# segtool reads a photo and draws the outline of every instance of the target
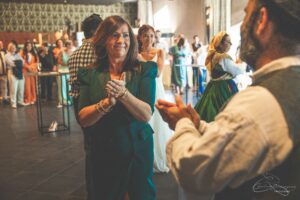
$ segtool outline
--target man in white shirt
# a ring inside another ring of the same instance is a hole
[[[8,93],[7,86],[7,69],[5,59],[5,53],[2,51],[0,51],[0,99],[4,104],[8,104],[9,103],[7,93]]]
[[[180,97],[176,97],[176,104],[171,103],[160,100],[156,105],[163,117],[176,132],[167,145],[167,154],[169,166],[178,182],[183,188],[187,195],[187,199],[195,199],[199,200],[215,196],[215,200],[272,200],[283,199],[296,200],[300,199],[300,106],[300,28],[300,0],[249,0],[245,10],[246,14],[241,29],[241,58],[255,69],[252,86],[234,96],[217,116],[213,122],[209,123],[200,120],[198,116],[190,105],[186,107],[182,102]]]
[[[23,106],[27,106],[28,104],[24,102],[24,79],[22,71],[22,68],[24,64],[24,61],[21,56],[17,53],[16,54],[17,49],[15,44],[13,42],[9,42],[7,50],[7,55],[6,53],[5,58],[7,69],[8,78],[10,89],[10,99],[11,107],[15,109],[17,108],[17,105]]]

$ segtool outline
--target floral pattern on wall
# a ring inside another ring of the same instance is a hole
[[[137,2],[125,3],[118,3],[110,5],[92,5],[58,4],[27,3],[8,3],[0,2],[0,31],[5,32],[5,31],[20,32],[53,32],[61,30],[66,30],[67,27],[66,24],[68,20],[70,21],[72,26],[73,26],[73,30],[76,30],[76,26],[78,27],[85,18],[93,13],[99,14],[103,19],[108,16],[113,15],[119,15],[126,19],[132,26],[134,23],[134,21],[137,17]]]

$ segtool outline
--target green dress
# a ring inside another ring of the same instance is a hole
[[[223,106],[238,90],[237,86],[233,80],[232,79],[232,75],[228,72],[224,71],[221,65],[217,64],[213,67],[211,77],[212,75],[212,79],[208,84],[204,92],[200,99],[195,106],[195,109],[201,117],[202,120],[209,122],[213,121],[215,117],[219,112]]]
[[[172,47],[169,50],[169,54],[173,56],[173,63],[171,77],[171,82],[176,86],[183,87],[185,83],[186,79],[186,69],[185,62],[186,58],[185,58],[188,54],[186,49],[184,46],[181,50],[177,45]]]
[[[153,131],[149,124],[139,121],[133,117],[121,103],[117,103],[112,110],[92,126],[84,129],[86,160],[86,172],[88,195],[88,200],[123,200],[125,192],[128,192],[131,200],[154,200],[156,195],[155,186],[152,179],[153,173]],[[79,110],[84,107],[98,102],[106,97],[105,86],[110,79],[109,72],[102,72],[98,69],[86,70],[88,69],[80,69],[78,73],[78,78],[81,84],[79,102]],[[141,71],[132,73],[131,76],[126,75],[126,87],[134,96],[150,105],[153,112],[154,109],[155,93],[155,80],[157,73],[157,64],[153,62],[141,63]]]

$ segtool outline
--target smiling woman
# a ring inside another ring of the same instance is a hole
[[[122,18],[118,16],[110,16],[103,21],[95,33],[94,42],[97,59],[97,66],[92,69],[81,69],[78,73],[78,78],[81,82],[79,104],[79,120],[84,129],[86,149],[86,163],[88,198],[90,200],[97,200],[101,199],[110,200],[123,200],[126,194],[132,199],[155,199],[155,188],[152,180],[153,170],[153,131],[148,123],[154,110],[155,90],[155,78],[157,74],[157,63],[140,63],[137,59],[137,43],[131,28],[127,22]]]
[[[126,55],[127,55],[128,49],[130,45],[130,39],[128,29],[128,25],[124,24],[110,37],[109,37],[107,42],[106,47],[107,50],[109,55],[113,56],[114,58],[124,60]]]

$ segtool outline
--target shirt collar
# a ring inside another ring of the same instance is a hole
[[[298,65],[300,66],[300,53],[299,55],[283,57],[275,60],[265,65],[253,73],[252,78],[253,76],[253,82],[255,82],[263,77],[268,74],[275,71],[280,70],[287,68],[291,66]]]
[[[82,38],[82,43],[93,43],[93,38],[89,38],[89,39],[84,38],[83,40]]]

